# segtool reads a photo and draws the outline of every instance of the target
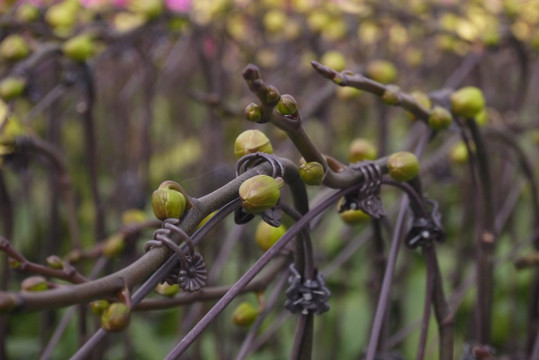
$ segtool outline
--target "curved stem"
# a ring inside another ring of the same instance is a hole
[[[255,263],[211,309],[206,314],[195,326],[172,350],[165,359],[177,359],[202,333],[209,325],[226,307],[237,295],[269,262],[274,257],[282,250],[289,241],[306,226],[307,226],[311,220],[335,202],[342,196],[352,191],[356,190],[359,186],[354,186],[334,193],[316,207],[311,210],[306,214],[296,223],[267,251],[258,259]]]

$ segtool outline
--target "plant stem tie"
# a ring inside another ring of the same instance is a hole
[[[351,168],[362,173],[363,177],[363,183],[359,190],[346,196],[339,209],[339,212],[352,209],[353,210],[359,209],[366,213],[372,217],[377,219],[384,216],[383,204],[380,195],[382,172],[380,166],[372,161],[366,160],[351,165]]]
[[[331,293],[325,285],[325,281],[321,273],[316,271],[315,275],[315,279],[308,279],[303,282],[300,274],[292,263],[289,268],[292,273],[288,280],[290,285],[286,291],[287,300],[285,302],[285,308],[292,313],[299,313],[306,315],[310,313],[321,314],[329,310],[328,300],[331,296]]]

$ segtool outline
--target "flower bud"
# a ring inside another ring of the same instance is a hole
[[[384,60],[376,60],[369,63],[366,68],[365,72],[367,76],[374,80],[383,84],[387,84],[391,83],[395,81],[397,77],[397,70],[394,64],[388,61]]]
[[[128,306],[122,303],[114,303],[109,305],[106,310],[102,313],[101,320],[101,324],[104,330],[111,332],[117,332],[121,331],[127,327],[130,321],[130,310]]]
[[[450,97],[451,105],[452,112],[457,115],[469,118],[473,118],[474,117],[483,110],[485,106],[485,102],[482,91],[476,87],[469,86],[460,89],[452,93]]]
[[[451,125],[452,121],[452,115],[448,110],[444,108],[439,106],[435,106],[429,115],[428,123],[431,128],[435,130],[443,130],[447,128]]]
[[[270,225],[264,221],[261,221],[258,225],[255,234],[255,240],[258,246],[264,251],[266,251],[272,247],[286,232],[286,227],[281,224],[280,226],[276,227]]]
[[[169,285],[169,284],[165,282],[166,283],[158,284],[155,288],[155,292],[161,295],[169,297],[173,297],[179,290],[179,285],[177,284]]]
[[[8,260],[8,264],[11,269],[16,269],[20,267],[21,266],[21,262],[13,258],[9,257]]]
[[[242,302],[241,304],[237,306],[233,313],[232,320],[235,325],[242,326],[248,326],[252,324],[256,319],[258,315],[258,309],[250,303],[246,302]]]
[[[262,132],[258,130],[248,130],[241,133],[236,139],[234,145],[234,153],[237,159],[238,159],[250,153],[262,152],[272,154],[273,150],[271,143],[267,136]]]
[[[7,101],[14,99],[22,95],[26,87],[26,82],[24,78],[16,77],[8,77],[0,82],[0,98]]]
[[[247,211],[253,213],[260,213],[276,205],[280,197],[280,188],[282,185],[283,180],[279,178],[278,180],[266,175],[258,175],[244,181],[239,188],[239,195],[241,199],[243,208]]]
[[[122,213],[122,225],[138,224],[142,223],[146,221],[147,217],[145,212],[139,209],[128,209]]]
[[[387,85],[385,90],[381,98],[384,103],[388,105],[394,106],[397,105],[401,103],[400,93],[400,89],[398,86],[394,85]]]
[[[40,276],[32,276],[23,280],[21,284],[21,290],[23,291],[34,292],[38,292],[47,290],[49,286],[48,285],[47,281],[44,277]]]
[[[345,210],[339,213],[339,214],[341,218],[346,224],[351,225],[355,225],[363,223],[366,221],[371,219],[371,217],[360,209],[348,209],[350,210]]]
[[[97,315],[102,315],[105,310],[109,307],[109,303],[108,301],[104,299],[99,299],[101,300],[96,300],[89,303],[90,307],[93,313]]]
[[[153,192],[152,197],[152,205],[155,216],[160,220],[164,220],[168,218],[181,218],[186,208],[186,200],[183,194],[177,190],[166,186],[164,181],[158,189]]]
[[[71,28],[74,24],[76,20],[76,16],[78,8],[78,4],[72,5],[75,3],[66,1],[64,2],[56,3],[48,8],[45,14],[45,20],[48,24],[57,29],[67,30]]]
[[[38,19],[39,17],[39,9],[34,5],[30,3],[24,3],[19,6],[16,11],[15,16],[17,20],[18,21],[22,23],[29,23],[34,21]]]
[[[283,115],[292,115],[296,114],[298,110],[296,101],[291,95],[285,94],[286,95],[282,95],[279,101],[276,106],[277,110]]]
[[[0,44],[0,55],[4,60],[9,61],[16,61],[24,58],[29,55],[30,51],[27,43],[23,37],[17,34],[13,34],[6,37]]]
[[[299,174],[304,183],[308,185],[321,185],[325,174],[322,164],[315,162],[310,162],[300,165],[299,170]]]
[[[377,150],[375,146],[369,141],[365,139],[361,138],[357,138],[352,141],[349,147],[349,159],[350,163],[354,163],[366,160],[375,160],[377,157]]]
[[[254,122],[258,122],[260,121],[262,116],[262,112],[260,106],[254,103],[248,104],[244,111],[244,115],[247,120]]]
[[[338,72],[343,71],[346,67],[346,59],[344,55],[340,52],[335,50],[330,50],[323,54],[320,60],[320,63],[331,68],[332,69]]]
[[[467,148],[464,142],[461,141],[457,143],[451,148],[449,155],[451,162],[455,163],[456,164],[460,164],[464,163],[468,161],[469,155]]]
[[[62,50],[65,56],[76,62],[83,62],[92,56],[93,56],[96,50],[94,41],[93,41],[92,37],[86,34],[75,36],[65,42],[62,46]]]
[[[128,4],[128,9],[132,12],[140,14],[144,16],[148,19],[152,19],[162,14],[164,10],[164,5],[162,0],[130,0]]]
[[[478,126],[485,126],[488,122],[488,114],[486,110],[486,108],[485,108],[479,112],[475,117],[475,122],[476,122]]]
[[[419,171],[419,163],[415,155],[411,153],[407,152],[399,152],[389,156],[387,162],[387,166],[389,171],[389,175],[395,180],[401,182],[410,180],[414,178],[418,175]]]
[[[59,257],[55,255],[51,255],[46,258],[47,265],[51,268],[54,269],[62,269],[64,266],[64,264],[60,257]]]
[[[115,257],[123,251],[125,247],[125,240],[122,234],[117,233],[108,237],[103,247],[103,253],[106,257],[111,258]]]
[[[431,101],[427,94],[423,92],[419,91],[413,91],[409,94],[416,100],[417,104],[428,110],[431,108]],[[416,120],[416,115],[408,111],[406,111],[406,115],[412,120]]]
[[[265,98],[267,104],[270,105],[276,105],[280,98],[280,94],[276,87],[275,87],[271,85],[267,87],[267,90]]]

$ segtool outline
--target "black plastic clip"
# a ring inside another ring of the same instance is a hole
[[[405,242],[409,248],[414,249],[420,246],[430,246],[433,241],[443,242],[445,239],[445,232],[443,229],[441,222],[441,214],[439,210],[438,203],[432,200],[427,200],[427,202],[431,208],[429,218],[421,217],[416,217],[412,219],[411,227],[406,237]]]
[[[382,181],[382,172],[379,166],[374,162],[367,160],[350,165],[352,168],[361,172],[364,180],[362,185],[358,191],[346,195],[339,208],[339,212],[352,209],[353,210],[359,209],[366,213],[372,217],[377,219],[384,216],[383,204],[380,195],[380,189]]]
[[[171,285],[178,284],[184,290],[190,292],[198,291],[205,286],[207,279],[207,270],[205,262],[201,254],[197,252],[191,239],[182,229],[178,227],[179,219],[174,219],[170,218],[163,221],[162,227],[154,232],[153,239],[148,241],[144,248],[146,252],[155,246],[166,246],[178,256],[179,260],[178,264],[167,276],[163,281]],[[180,246],[173,241],[170,236],[173,232],[179,235],[185,241],[189,252],[185,253]]]
[[[297,313],[301,312],[304,316],[310,313],[321,314],[328,311],[330,307],[327,300],[331,297],[331,293],[325,285],[325,282],[322,274],[317,272],[315,279],[309,279],[303,282],[299,273],[295,268],[293,263],[289,266],[292,274],[289,278],[290,285],[286,291],[287,300],[285,302],[285,308],[289,310],[292,313]]]

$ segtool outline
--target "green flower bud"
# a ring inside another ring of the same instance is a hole
[[[23,291],[34,292],[38,292],[47,290],[49,287],[47,281],[44,277],[40,276],[32,276],[23,280],[21,284],[21,290]]]
[[[273,105],[277,104],[280,99],[280,94],[276,87],[275,87],[271,85],[267,87],[266,97],[265,95],[266,103],[269,105]]]
[[[125,248],[125,237],[121,234],[117,233],[108,237],[103,247],[103,253],[106,257],[111,258],[115,257],[121,253]]]
[[[350,209],[340,212],[339,214],[341,218],[346,224],[351,225],[355,225],[363,223],[366,221],[371,219],[371,217],[360,209]]]
[[[50,25],[55,28],[65,29],[63,30],[69,29],[73,26],[76,20],[76,16],[78,8],[78,5],[73,5],[73,3],[67,2],[60,2],[49,7],[45,14],[45,21]]]
[[[21,96],[23,94],[26,87],[26,82],[24,78],[16,77],[8,77],[0,82],[0,98],[7,101],[14,99]]]
[[[10,257],[8,259],[8,264],[11,269],[16,269],[20,267],[21,265],[21,263],[17,260]]]
[[[60,257],[59,257],[55,255],[52,255],[48,257],[47,256],[46,261],[48,266],[53,269],[62,269],[64,266],[64,264]]]
[[[39,9],[34,5],[30,3],[24,3],[18,7],[15,16],[18,21],[22,23],[27,23],[32,22],[38,19],[39,17]]]
[[[350,163],[354,163],[366,160],[375,160],[377,157],[377,150],[375,146],[369,141],[365,139],[361,138],[357,138],[352,141],[349,147],[349,159]]]
[[[118,332],[124,330],[128,325],[130,321],[130,310],[128,306],[122,303],[114,303],[109,305],[106,310],[102,313],[101,320],[101,324],[104,330],[111,332]]]
[[[415,155],[411,153],[407,152],[399,152],[389,156],[387,162],[387,166],[389,171],[389,175],[395,180],[401,182],[410,180],[414,178],[418,175],[419,171],[419,163]]]
[[[291,95],[285,94],[286,95],[282,95],[279,101],[276,106],[277,110],[283,115],[292,115],[296,114],[298,110],[296,101]]]
[[[444,108],[439,106],[435,106],[431,112],[428,119],[428,123],[431,128],[435,130],[443,130],[447,128],[451,125],[452,121],[452,115],[448,110]]]
[[[452,93],[450,97],[451,105],[452,112],[457,115],[469,118],[473,118],[483,110],[485,106],[485,102],[482,91],[476,87],[469,86],[460,89]]]
[[[237,306],[233,313],[232,317],[232,321],[235,325],[242,326],[248,326],[252,324],[256,319],[258,315],[258,309],[250,303],[246,302],[242,302],[241,304]]]
[[[460,164],[464,163],[468,161],[469,155],[467,148],[464,142],[461,141],[457,143],[451,148],[449,155],[451,162],[455,163],[456,164]]]
[[[366,68],[365,72],[367,76],[374,80],[383,84],[387,84],[391,83],[395,81],[397,77],[397,70],[394,64],[388,61],[384,60],[376,60],[369,63]]]
[[[169,297],[173,297],[179,290],[179,285],[177,284],[170,285],[167,283],[161,283],[163,284],[158,284],[155,288],[155,292],[161,295]]]
[[[412,91],[410,94],[415,100],[418,104],[427,110],[431,109],[431,101],[427,94],[423,92],[419,91]],[[406,115],[412,120],[416,120],[416,116],[413,113],[406,111]]]
[[[325,174],[322,164],[315,162],[310,162],[300,165],[299,170],[299,174],[304,183],[308,185],[321,185]]]
[[[78,62],[83,62],[95,54],[96,49],[95,44],[91,36],[83,34],[73,37],[65,42],[62,46],[62,50],[65,55],[72,60]]]
[[[282,186],[283,180],[279,178],[278,180],[266,175],[258,175],[244,181],[239,188],[239,195],[241,199],[243,208],[247,211],[253,213],[260,213],[276,205],[280,197],[280,187]]]
[[[139,209],[133,208],[135,209],[129,209],[123,212],[122,215],[122,225],[139,224],[140,224],[147,220],[147,217],[145,212]]]
[[[286,232],[286,227],[282,224],[278,227],[274,227],[270,225],[263,221],[258,224],[255,234],[255,240],[258,246],[264,251],[266,251],[272,247]]]
[[[155,18],[163,13],[164,9],[164,5],[162,0],[131,0],[128,4],[128,9],[135,13],[141,14],[145,16],[146,18],[151,19]]]
[[[16,61],[24,58],[30,54],[30,50],[26,41],[23,37],[17,34],[13,34],[6,37],[0,44],[0,55],[4,60],[11,61]]]
[[[184,195],[167,182],[163,182],[157,190],[152,193],[152,205],[155,216],[160,220],[164,220],[168,218],[181,218],[186,208],[186,200]]]
[[[392,85],[387,85],[385,90],[381,98],[382,100],[385,104],[393,106],[397,105],[401,103],[400,93],[400,89],[398,86]]]
[[[244,111],[244,115],[247,120],[254,122],[258,122],[260,121],[262,116],[262,112],[260,106],[254,103],[248,104]]]
[[[475,120],[478,126],[485,126],[488,122],[488,114],[486,110],[486,108],[485,108],[479,112],[475,117]]]
[[[332,69],[338,72],[343,71],[346,67],[346,59],[344,55],[340,52],[335,50],[330,50],[323,54],[320,60],[320,63],[331,68]]]
[[[274,152],[270,141],[264,133],[258,130],[248,130],[241,133],[236,139],[234,145],[234,153],[237,159],[238,159],[250,153],[262,152],[270,154]]]
[[[107,300],[101,299],[100,300],[96,300],[89,303],[91,304],[89,304],[92,311],[95,315],[102,315],[105,310],[109,307],[109,303]]]

